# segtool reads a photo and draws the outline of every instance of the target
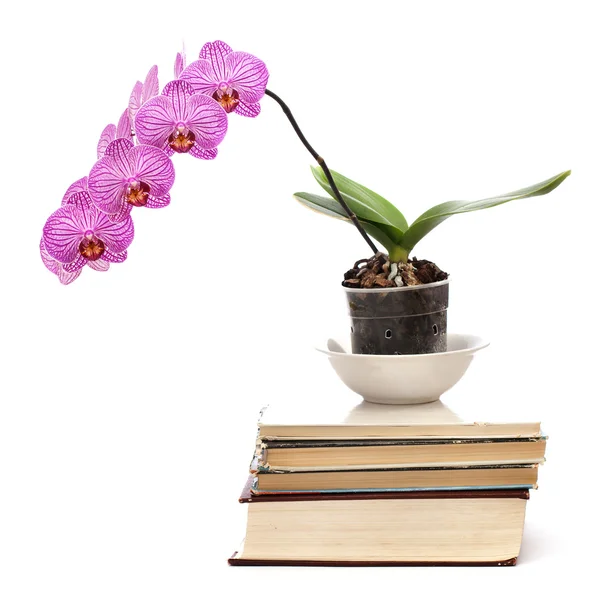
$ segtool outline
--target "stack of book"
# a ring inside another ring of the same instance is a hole
[[[422,405],[390,406],[366,403],[336,404],[332,413],[324,419],[322,411],[296,405],[270,405],[261,413],[256,451],[251,467],[251,475],[239,501],[248,504],[248,520],[245,541],[229,562],[233,565],[514,565],[519,554],[529,489],[537,487],[538,465],[544,461],[546,439],[541,432],[539,422],[479,422],[460,418],[440,401]]]

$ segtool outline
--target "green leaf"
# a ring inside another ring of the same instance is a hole
[[[331,198],[320,196],[313,194],[300,192],[294,194],[294,198],[303,205],[310,209],[330,217],[345,221],[353,225],[351,221],[343,209],[337,201]],[[359,221],[369,235],[381,243],[388,251],[401,243],[402,235],[401,231],[392,226],[360,219],[359,217]]]
[[[571,173],[570,169],[545,181],[519,190],[491,198],[474,201],[451,201],[440,204],[429,209],[419,217],[415,221],[404,233],[402,245],[410,252],[416,244],[432,230],[452,215],[485,209],[518,199],[522,199],[546,194],[558,187]]]
[[[383,224],[391,225],[403,232],[408,228],[408,223],[400,211],[391,203],[376,193],[336,172],[331,171],[334,180],[343,198],[358,218]],[[313,175],[321,187],[334,198],[333,191],[321,167],[311,167]]]

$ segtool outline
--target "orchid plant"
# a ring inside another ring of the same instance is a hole
[[[178,53],[175,60],[174,77],[160,91],[157,66],[152,66],[143,82],[136,81],[127,104],[117,123],[106,125],[97,144],[97,161],[87,175],[77,180],[67,189],[60,207],[46,220],[40,244],[42,262],[64,285],[73,282],[87,265],[95,271],[107,271],[112,263],[120,263],[127,259],[127,251],[134,238],[133,209],[145,208],[158,209],[170,205],[170,192],[175,179],[174,154],[188,154],[197,159],[210,160],[217,158],[219,144],[225,139],[230,113],[246,117],[257,117],[261,110],[260,102],[266,94],[280,106],[299,138],[318,164],[312,175],[331,197],[320,196],[310,193],[298,193],[294,196],[304,205],[326,215],[353,223],[375,255],[378,250],[371,237],[386,247],[391,262],[406,262],[415,244],[439,224],[454,214],[484,209],[517,199],[546,194],[558,186],[571,172],[567,171],[540,183],[505,195],[478,201],[453,201],[440,204],[426,211],[409,226],[403,214],[387,200],[363,186],[329,169],[325,161],[308,142],[287,105],[280,97],[266,88],[269,74],[265,63],[249,53],[236,51],[220,40],[203,45],[198,59],[187,65],[184,52]]]

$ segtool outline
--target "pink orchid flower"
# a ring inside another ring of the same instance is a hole
[[[126,109],[122,114],[118,122],[118,125],[110,124],[105,127],[101,134],[97,147],[97,155],[98,159],[103,157],[109,144],[117,138],[123,138],[130,139],[133,137],[132,122],[129,113],[129,109]]]
[[[227,130],[227,116],[220,104],[208,96],[195,93],[188,81],[176,80],[167,84],[161,94],[147,101],[137,112],[135,120],[135,129],[139,143],[158,147],[170,156],[174,153],[189,153],[197,158],[208,159],[216,158],[217,147],[224,138]]]
[[[56,275],[62,284],[67,285],[76,280],[82,272],[83,267],[75,264],[64,264],[51,256],[48,252],[45,245],[43,236],[40,242],[40,253],[43,263],[49,271]],[[88,198],[83,192],[87,192],[88,188],[88,177],[83,177],[75,182],[68,188],[63,197],[61,205],[83,206],[82,202],[87,202]],[[110,266],[110,262],[102,258],[92,261],[88,261],[87,266],[97,271],[107,271]],[[91,205],[90,201],[86,206],[88,209]],[[120,259],[125,260],[122,255]]]
[[[169,192],[174,182],[176,172],[170,159],[161,149],[148,145],[135,145],[128,139],[118,138],[108,144],[104,155],[94,166],[89,174],[88,187],[92,201],[99,210],[110,215],[111,220],[118,221],[127,216],[133,207],[161,208],[167,206],[170,202]]]
[[[89,195],[78,195],[79,192],[88,192],[88,177],[84,177],[74,182],[69,188],[68,188],[63,197],[61,204],[63,206],[69,204],[76,205],[81,204],[82,200],[89,200]],[[101,258],[95,261],[89,262],[86,264],[95,271],[107,271],[111,264],[106,260]],[[90,207],[92,203],[88,203],[84,208],[86,209]]]
[[[220,103],[227,113],[235,112],[248,117],[256,117],[260,112],[260,100],[264,95],[269,75],[266,65],[258,58],[248,53],[242,52],[235,52],[225,43],[221,41],[215,41],[204,45],[200,53],[200,59],[187,66],[181,74],[179,78],[190,82],[195,92],[208,95]]]
[[[127,256],[127,250],[134,237],[133,221],[129,215],[118,223],[111,221],[107,215],[99,211],[92,203],[90,195],[87,191],[79,191],[70,195],[66,204],[64,204],[49,217],[43,229],[43,243],[45,250],[51,258],[61,263],[66,272],[74,272],[80,270],[85,266],[100,260],[117,263],[123,262]]]
[[[151,98],[158,95],[159,91],[158,70],[157,66],[155,64],[149,71],[145,79],[144,83],[137,81],[132,91],[130,96],[128,112],[131,123],[134,123],[135,117],[140,107]]]

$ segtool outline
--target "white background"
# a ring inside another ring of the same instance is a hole
[[[61,2],[57,0],[2,8],[0,44],[2,67],[2,167],[0,368],[0,596],[4,599],[176,599],[207,597],[350,597],[412,595],[500,596],[582,589],[592,581],[598,529],[597,500],[587,489],[596,481],[598,299],[593,290],[598,278],[597,232],[600,156],[598,19],[592,2],[268,2]],[[221,39],[266,61],[271,74],[269,87],[289,102],[310,141],[334,168],[380,192],[400,207],[410,220],[434,204],[448,199],[474,199],[518,189],[571,167],[573,175],[551,195],[450,219],[417,247],[416,255],[434,260],[452,275],[450,330],[482,334],[493,342],[453,392],[453,409],[502,405],[517,421],[525,412],[542,421],[550,440],[538,490],[530,501],[520,566],[514,569],[233,569],[225,562],[243,535],[246,511],[236,500],[246,476],[259,408],[272,399],[310,398],[324,403],[337,402],[335,374],[311,345],[347,324],[339,282],[343,271],[369,252],[352,228],[306,211],[290,198],[294,191],[319,191],[309,172],[310,159],[274,102],[265,98],[259,119],[234,116],[217,160],[209,163],[178,155],[172,206],[160,211],[136,210],[136,238],[127,261],[102,274],[87,269],[75,284],[63,288],[39,261],[38,244],[44,220],[57,207],[67,186],[92,168],[98,135],[108,122],[116,122],[135,82],[156,62],[163,85],[172,78],[172,62],[183,38],[192,59],[204,42]]]

